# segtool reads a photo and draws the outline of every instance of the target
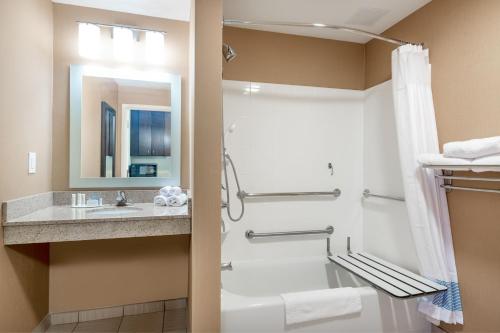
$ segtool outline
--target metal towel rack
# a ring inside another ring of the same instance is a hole
[[[363,192],[363,197],[366,198],[373,197],[386,199],[404,202],[405,200],[405,199],[401,197],[384,195],[377,194],[371,193],[369,189],[365,189]]]
[[[314,192],[285,192],[263,193],[248,193],[244,191],[241,191],[237,194],[240,199],[250,198],[257,197],[284,197],[307,196],[325,196],[329,195],[338,198],[341,194],[341,190],[337,188],[332,191]]]
[[[428,168],[438,170],[442,170],[443,175],[437,174],[435,175],[436,179],[440,179],[444,181],[444,184],[439,185],[448,192],[452,190],[459,190],[475,192],[491,193],[500,194],[500,189],[492,189],[475,187],[455,186],[453,184],[453,180],[475,181],[484,182],[500,182],[500,178],[472,177],[458,176],[454,176],[453,173],[455,171],[471,171],[470,167],[479,168],[483,167],[487,168],[491,168],[491,165],[468,165],[464,166],[456,165],[429,165],[425,164],[421,167]]]
[[[312,230],[290,231],[276,232],[260,233],[256,233],[252,230],[247,230],[245,233],[246,238],[249,239],[268,237],[292,236],[301,235],[325,234],[333,234],[334,230],[333,226],[327,226],[326,229],[320,230]]]
[[[447,190],[460,190],[476,192],[480,192],[493,193],[500,194],[500,189],[488,189],[482,188],[464,187],[460,186],[444,185],[439,185],[443,188]]]
[[[447,171],[445,175],[435,175],[436,178],[444,180],[444,184],[440,186],[448,191],[455,190],[459,190],[477,192],[493,193],[500,194],[500,189],[495,189],[479,188],[459,186],[454,186],[452,182],[454,180],[465,180],[469,181],[490,182],[500,182],[500,178],[493,178],[475,177],[453,176],[451,171]]]

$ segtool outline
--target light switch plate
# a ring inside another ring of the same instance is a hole
[[[29,152],[28,157],[28,173],[30,174],[34,174],[36,173],[37,161],[37,157],[35,152]]]

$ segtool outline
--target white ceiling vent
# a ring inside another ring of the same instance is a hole
[[[386,9],[374,8],[361,8],[354,13],[354,15],[349,18],[345,23],[350,25],[361,26],[369,27],[374,25],[384,16],[390,12],[390,11]]]

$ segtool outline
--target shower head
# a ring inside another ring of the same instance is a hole
[[[227,44],[223,44],[222,49],[223,56],[226,62],[229,62],[233,60],[237,55],[233,48]]]

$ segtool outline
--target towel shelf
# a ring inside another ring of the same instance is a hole
[[[460,171],[471,171],[483,169],[493,172],[500,172],[500,165],[492,165],[484,164],[480,165],[466,164],[449,165],[445,164],[422,164],[423,169],[424,168],[441,170]]]
[[[447,287],[411,272],[398,266],[366,253],[351,254],[334,256],[328,256],[329,260],[349,271],[372,285],[376,288],[381,290],[396,298],[409,298],[425,296],[439,292],[446,291]]]
[[[404,198],[396,196],[383,195],[371,193],[371,192],[369,189],[365,189],[363,192],[363,197],[365,198],[374,197],[379,198],[392,200],[396,201],[400,201],[404,202],[405,200]]]

